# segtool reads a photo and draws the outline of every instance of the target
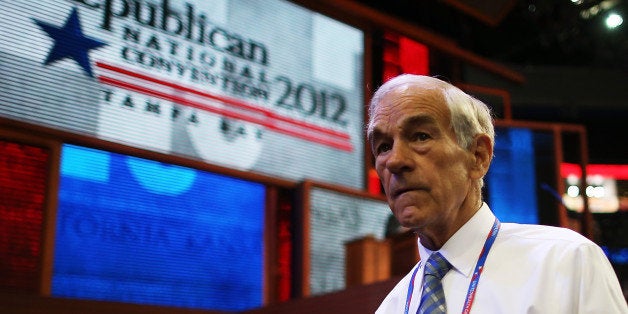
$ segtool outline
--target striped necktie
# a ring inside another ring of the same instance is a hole
[[[436,252],[431,255],[425,264],[425,268],[423,284],[423,290],[419,308],[417,312],[419,314],[447,313],[447,310],[441,280],[446,273],[451,269],[451,265],[440,253]]]

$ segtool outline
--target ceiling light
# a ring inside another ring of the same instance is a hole
[[[605,21],[607,27],[611,29],[615,28],[622,24],[623,23],[623,19],[620,14],[614,13],[612,13],[608,15]]]

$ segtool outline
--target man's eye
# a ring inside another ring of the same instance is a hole
[[[382,153],[390,150],[390,145],[386,143],[383,143],[377,146],[375,151],[376,153],[376,155],[378,155]]]
[[[429,134],[422,132],[418,132],[413,134],[412,139],[415,141],[425,141],[431,138]]]

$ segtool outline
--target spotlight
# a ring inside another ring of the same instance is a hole
[[[617,27],[623,23],[623,19],[620,14],[614,13],[610,13],[607,17],[605,21],[606,26],[610,29],[613,29]]]

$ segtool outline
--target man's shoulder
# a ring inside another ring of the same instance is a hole
[[[518,262],[502,266],[507,268],[512,267],[530,276],[535,276],[542,279],[550,274],[556,274],[561,272],[571,274],[565,278],[571,280],[579,280],[580,276],[571,276],[576,273],[582,273],[588,264],[609,264],[601,248],[593,242],[575,231],[565,228],[539,225],[504,224],[494,245],[495,251],[493,257],[500,262],[508,258]],[[603,267],[598,267],[595,271],[602,271]],[[498,237],[502,236],[501,241]]]
[[[567,247],[598,246],[590,240],[579,233],[573,230],[565,228],[543,225],[507,223],[503,223],[500,232],[502,239],[512,243],[520,243],[523,245],[535,245],[556,246]]]

